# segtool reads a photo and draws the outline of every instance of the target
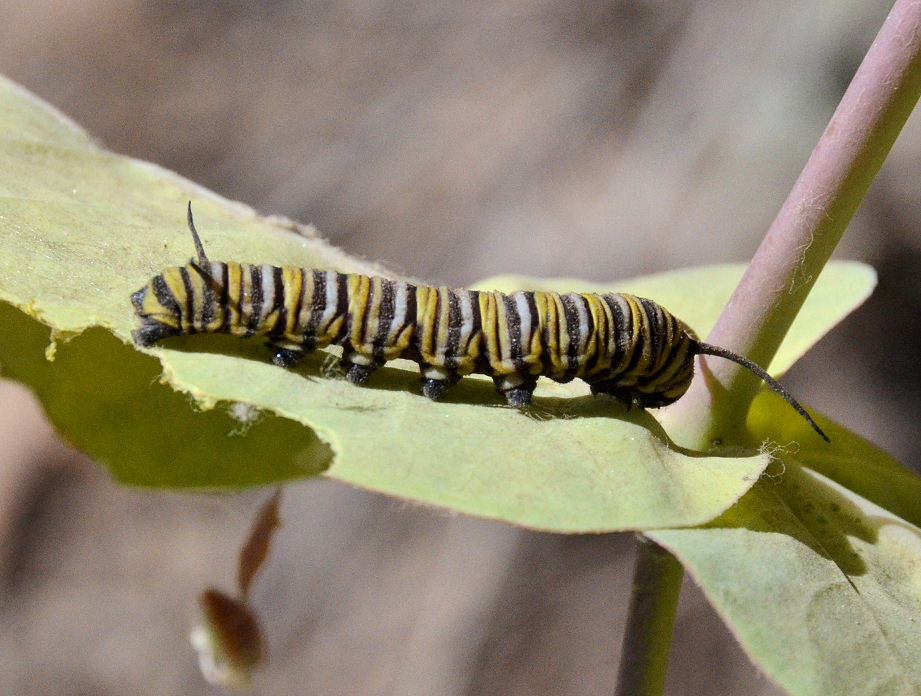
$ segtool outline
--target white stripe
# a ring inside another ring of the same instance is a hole
[[[263,264],[261,267],[261,282],[262,286],[263,302],[261,310],[261,321],[265,320],[274,304],[275,298],[274,269],[271,265]]]
[[[394,281],[393,293],[394,312],[388,335],[388,344],[395,342],[397,336],[407,323],[408,295],[408,284],[404,281]]]
[[[459,304],[462,322],[460,329],[459,340],[459,352],[466,352],[466,348],[472,334],[474,326],[473,299],[472,292],[466,290],[458,292]]]
[[[521,338],[520,343],[523,357],[529,355],[531,334],[532,318],[529,305],[527,301],[527,293],[518,292],[515,298],[520,321],[520,334]]]
[[[329,324],[335,316],[337,305],[338,296],[337,277],[337,272],[332,270],[325,271],[325,288],[326,292],[325,305],[316,329],[318,334],[324,334]]]

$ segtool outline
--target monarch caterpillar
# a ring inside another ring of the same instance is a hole
[[[759,365],[728,350],[699,341],[691,329],[656,302],[632,295],[458,290],[335,271],[209,261],[194,225],[190,202],[187,219],[198,257],[184,266],[165,269],[130,297],[142,325],[131,334],[138,345],[147,347],[169,336],[199,333],[227,333],[241,337],[267,337],[275,365],[291,368],[307,353],[331,344],[342,345],[347,380],[361,385],[386,362],[402,356],[420,364],[424,396],[438,400],[460,377],[473,373],[489,375],[512,407],[528,406],[539,375],[564,383],[578,377],[588,383],[593,394],[606,393],[631,406],[664,407],[685,394],[693,377],[695,354],[713,355],[733,361],[754,373],[796,410],[825,441],[829,439],[801,405]]]

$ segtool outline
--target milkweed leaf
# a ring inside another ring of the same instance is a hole
[[[785,691],[793,696],[915,694],[921,692],[921,646],[917,618],[921,610],[921,585],[917,571],[921,563],[921,529],[804,465],[798,458],[780,453],[775,476],[765,477],[729,511],[701,529],[657,530],[650,536],[676,555],[701,588],[754,662]],[[840,434],[835,427],[829,433],[833,443]]]

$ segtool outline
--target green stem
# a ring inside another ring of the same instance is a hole
[[[921,1],[897,0],[735,292],[707,340],[768,366],[807,295],[838,242],[921,94]],[[729,361],[701,358],[701,371],[688,393],[665,413],[670,435],[685,446],[707,449],[714,440],[737,441],[732,432],[741,432],[747,411],[760,383],[754,377]]]
[[[637,551],[627,624],[623,641],[616,696],[659,696],[663,690],[672,631],[683,572],[681,564],[667,551],[645,537],[637,534]]]

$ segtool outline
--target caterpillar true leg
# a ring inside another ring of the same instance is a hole
[[[267,345],[274,350],[272,361],[275,365],[290,369],[296,367],[297,363],[304,357],[305,353],[302,349],[296,349],[279,347],[268,341]]]
[[[460,376],[455,372],[439,366],[428,364],[420,364],[420,371],[422,375],[422,391],[425,396],[433,400],[439,400],[450,387],[460,380]]]
[[[451,382],[441,379],[427,378],[423,378],[422,383],[422,391],[423,395],[432,400],[439,400],[446,392],[452,384]]]
[[[533,392],[536,386],[536,382],[527,382],[513,388],[503,391],[509,406],[516,408],[522,408],[530,405]]]
[[[355,353],[345,353],[342,359],[342,365],[345,370],[346,378],[352,383],[358,385],[362,385],[366,383],[370,377],[381,365],[374,363],[366,363],[362,361],[362,355]]]

